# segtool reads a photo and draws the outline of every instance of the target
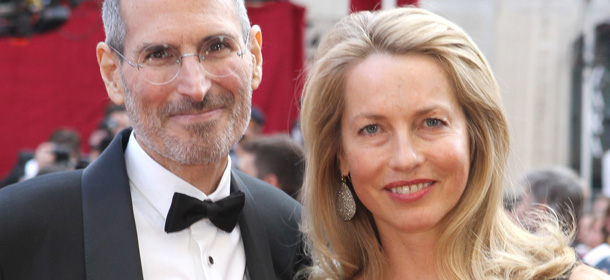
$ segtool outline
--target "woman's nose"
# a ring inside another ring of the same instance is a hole
[[[391,160],[390,164],[392,168],[405,171],[411,170],[419,166],[423,162],[423,157],[418,148],[417,140],[412,137],[408,135],[402,135],[396,137],[395,142],[394,153]]]

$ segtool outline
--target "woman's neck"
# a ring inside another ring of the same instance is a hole
[[[383,252],[388,262],[388,272],[387,270],[388,279],[438,279],[438,275],[435,266],[435,246],[438,240],[437,234],[426,232],[425,233],[403,234],[395,236],[391,235],[384,236],[380,233],[382,244]]]

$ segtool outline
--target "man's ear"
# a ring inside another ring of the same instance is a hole
[[[120,77],[120,61],[118,57],[113,54],[113,52],[107,44],[103,42],[99,42],[96,48],[96,53],[101,75],[103,80],[109,97],[113,103],[119,105],[124,103],[123,86]]]
[[[250,51],[252,55],[253,68],[252,77],[252,88],[253,90],[257,89],[261,82],[262,78],[262,64],[263,60],[262,53],[262,35],[260,27],[257,25],[253,25],[251,28],[249,38],[249,45]]]

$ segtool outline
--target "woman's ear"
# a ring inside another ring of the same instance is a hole
[[[124,99],[123,86],[120,77],[120,61],[107,44],[103,42],[99,42],[96,48],[96,53],[101,75],[103,80],[109,97],[113,103],[119,105],[124,103]]]
[[[349,174],[350,170],[349,166],[346,159],[343,151],[341,149],[338,153],[337,158],[338,163],[341,174],[341,176],[346,176]]]
[[[258,88],[261,82],[262,78],[262,65],[263,61],[262,52],[262,35],[260,27],[257,25],[253,25],[251,28],[249,38],[250,38],[248,43],[252,57],[253,68],[252,75],[252,89],[254,90]]]

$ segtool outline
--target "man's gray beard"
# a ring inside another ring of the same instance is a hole
[[[218,121],[191,124],[185,129],[197,137],[191,137],[187,142],[163,132],[161,123],[156,123],[157,119],[141,119],[140,116],[151,116],[155,115],[162,120],[175,113],[194,109],[198,111],[211,106],[222,104],[232,106],[235,102],[232,93],[221,93],[211,98],[209,91],[201,102],[194,102],[184,97],[179,104],[168,104],[160,108],[155,112],[149,109],[143,110],[143,106],[133,96],[128,88],[121,70],[121,77],[125,98],[125,103],[130,122],[133,127],[139,142],[146,147],[166,158],[181,164],[189,165],[198,164],[207,164],[215,162],[228,155],[231,149],[238,141],[246,130],[250,117],[252,89],[248,86],[240,93],[242,102],[234,107],[229,124],[223,132],[216,127]],[[151,140],[154,136],[161,138],[163,146],[159,146]],[[217,128],[216,136],[209,131]],[[246,80],[251,81],[250,74]]]

